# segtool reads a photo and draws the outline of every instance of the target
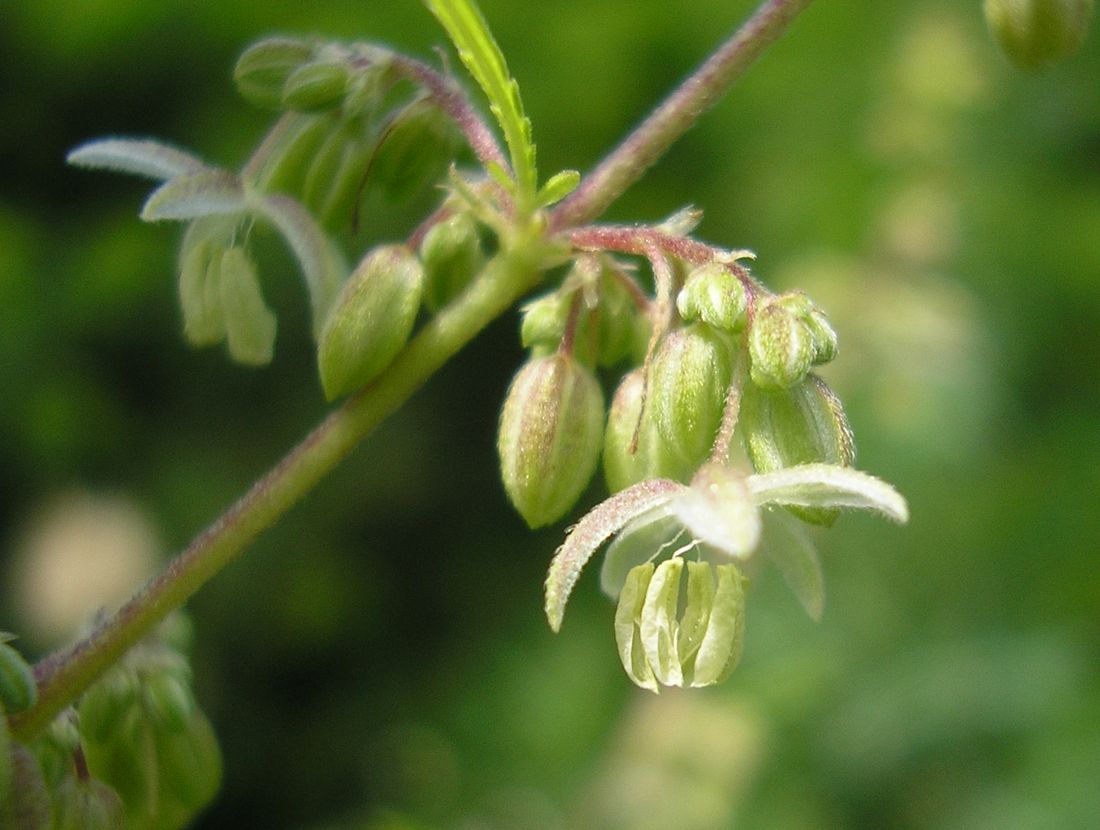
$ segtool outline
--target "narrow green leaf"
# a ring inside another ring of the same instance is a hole
[[[749,477],[749,486],[758,504],[770,503],[813,507],[867,509],[876,511],[899,523],[905,523],[909,516],[906,501],[891,485],[868,474],[849,468],[825,464],[807,464]]]
[[[491,109],[504,133],[520,192],[530,197],[534,196],[536,188],[535,147],[532,140],[530,122],[524,114],[518,86],[509,74],[503,54],[494,39],[482,14],[473,0],[425,0],[427,6],[446,30],[458,51],[459,57],[489,99]]]
[[[201,160],[181,150],[153,140],[141,139],[110,138],[91,141],[72,150],[66,158],[67,163],[75,166],[92,169],[102,169],[133,174],[157,180],[165,180],[196,173],[209,169]]]
[[[672,495],[687,488],[681,483],[663,479],[655,479],[641,482],[614,495],[591,510],[573,527],[552,560],[545,585],[545,610],[551,629],[556,632],[560,629],[566,602],[583,568],[598,548],[609,538],[633,519],[651,509],[668,502]]]
[[[141,217],[144,221],[177,220],[188,220],[215,215],[226,215],[242,211],[245,206],[244,188],[239,177],[227,171],[208,169],[196,173],[175,177],[159,187],[149,197],[142,208]]]
[[[577,187],[581,178],[580,174],[577,170],[568,169],[560,172],[551,177],[546,182],[540,189],[536,198],[536,203],[541,207],[549,206],[561,200]]]

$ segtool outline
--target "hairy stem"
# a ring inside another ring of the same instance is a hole
[[[688,130],[789,26],[797,15],[810,5],[813,0],[765,0],[751,18],[694,73],[690,76],[609,155],[582,182],[578,189],[553,211],[552,225],[556,228],[570,227],[591,221],[599,216]]]
[[[12,734],[24,741],[34,736],[79,695],[107,668],[247,547],[260,534],[307,493],[388,415],[406,401],[421,385],[491,321],[510,307],[532,284],[540,265],[542,246],[536,240],[498,255],[464,294],[454,304],[432,320],[378,379],[335,411],[192,543],[120,610],[81,641],[40,661],[34,668],[39,693],[36,706],[11,719]]]

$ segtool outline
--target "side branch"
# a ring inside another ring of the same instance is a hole
[[[588,222],[600,215],[693,125],[755,61],[768,46],[782,35],[797,15],[810,5],[813,0],[766,0],[746,23],[695,72],[690,76],[608,156],[584,180],[578,189],[552,213],[553,228],[565,228]]]

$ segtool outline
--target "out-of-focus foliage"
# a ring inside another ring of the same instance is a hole
[[[824,374],[846,403],[859,445],[859,465],[893,480],[908,497],[914,519],[905,530],[850,516],[820,536],[829,600],[821,625],[809,622],[772,572],[754,578],[744,658],[736,676],[718,691],[650,696],[623,677],[611,635],[613,609],[590,578],[581,582],[563,637],[551,636],[541,615],[541,576],[563,529],[529,532],[509,509],[496,472],[494,437],[500,402],[521,355],[515,315],[492,327],[310,497],[194,600],[196,686],[226,755],[225,788],[199,827],[434,828],[1012,828],[1100,826],[1094,779],[1100,764],[1100,510],[1100,44],[1095,31],[1075,58],[1038,75],[1016,73],[987,37],[978,0],[908,0],[873,4],[816,3],[732,93],[611,211],[615,219],[657,220],[690,201],[707,212],[699,234],[727,247],[753,247],[760,275],[777,289],[804,288],[825,308],[840,335],[840,355]],[[0,7],[0,507],[4,534],[0,628],[24,632],[23,652],[53,647],[15,613],[13,568],[41,506],[74,488],[125,495],[148,511],[168,548],[178,550],[325,412],[300,286],[275,242],[267,252],[265,294],[283,317],[272,366],[252,371],[184,345],[175,304],[175,229],[137,221],[144,185],[63,167],[67,149],[101,134],[157,135],[232,166],[258,137],[267,116],[236,101],[229,75],[236,54],[259,36],[280,32],[377,39],[427,55],[446,38],[419,2],[267,3],[15,0]],[[688,11],[658,3],[484,0],[482,6],[521,85],[544,169],[586,168],[751,9],[749,1],[692,3]],[[425,206],[373,214],[361,233],[378,240],[400,238]]]

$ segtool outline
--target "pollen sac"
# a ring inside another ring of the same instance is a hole
[[[693,471],[690,466],[677,462],[665,449],[652,418],[643,411],[645,379],[644,372],[641,368],[632,371],[623,377],[612,399],[605,432],[603,452],[603,471],[610,493],[615,493],[643,480],[654,478],[665,478],[684,481],[689,479]]]
[[[677,297],[677,308],[682,318],[687,321],[700,320],[718,329],[733,333],[744,329],[748,304],[748,293],[743,283],[729,268],[717,261],[699,267],[690,273]]]
[[[37,696],[37,690],[31,668],[19,653],[0,637],[0,719],[6,714],[13,714],[34,706]]]
[[[425,269],[425,286],[424,299],[426,307],[433,312],[440,310],[463,291],[484,264],[485,259],[476,223],[468,213],[460,212],[433,226],[424,237],[420,247],[420,257]]]
[[[802,382],[786,390],[761,389],[753,384],[746,384],[741,405],[740,421],[748,453],[756,472],[765,473],[792,466],[815,463],[851,466],[856,458],[853,435],[840,400],[828,385],[817,375],[808,374]],[[835,521],[839,511],[825,508],[788,507],[792,513],[807,522],[828,526]]]
[[[282,104],[287,109],[302,112],[316,112],[334,108],[341,103],[348,88],[350,73],[348,66],[345,62],[337,59],[320,59],[301,65],[290,73],[286,79],[282,92]]]
[[[498,445],[503,483],[511,501],[530,527],[548,525],[562,517],[574,504],[588,483],[599,459],[604,419],[603,395],[596,377],[569,354],[559,353],[529,360],[516,375],[508,391],[499,424]]]
[[[1021,68],[1034,69],[1070,56],[1080,48],[1087,34],[1093,9],[1093,0],[985,0],[984,9],[987,22],[992,34],[1009,58]]]
[[[312,59],[314,50],[311,44],[304,40],[282,37],[274,37],[262,40],[245,50],[237,61],[233,74],[235,83],[241,96],[254,105],[269,109],[280,109],[282,102],[284,85],[293,72]]]
[[[415,322],[423,290],[424,270],[418,259],[403,245],[380,246],[368,253],[344,285],[330,312],[321,334],[318,353],[320,375],[324,392],[330,400],[361,388],[388,366],[407,341]]]
[[[731,381],[733,345],[725,335],[705,323],[695,323],[687,327],[675,330],[665,337],[655,353],[649,375],[647,408],[652,406],[652,415],[665,449],[677,462],[693,469],[699,466],[709,454],[720,423],[728,388]]]
[[[748,344],[750,360],[750,372],[752,380],[757,386],[773,389],[785,389],[799,382],[806,374],[813,363],[815,354],[813,333],[803,318],[806,312],[801,309],[794,310],[780,298],[776,298],[759,308],[749,330]]]
[[[714,567],[703,561],[685,562],[676,555],[658,564],[646,563],[631,569],[619,596],[615,619],[615,635],[622,663],[630,679],[641,687],[657,692],[660,685],[700,687],[722,682],[741,660],[744,626],[744,581],[738,568],[731,563]]]

